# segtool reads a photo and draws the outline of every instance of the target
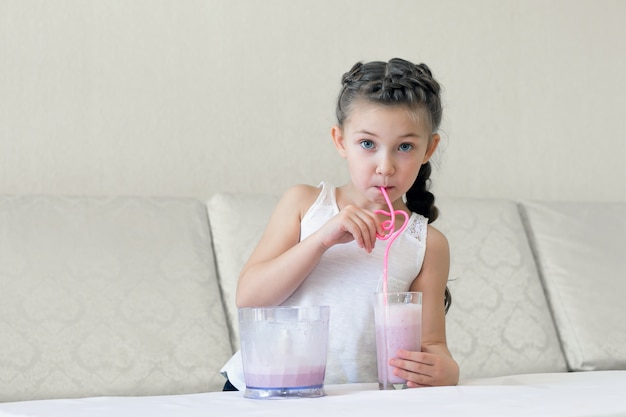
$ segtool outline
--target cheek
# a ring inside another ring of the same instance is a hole
[[[354,160],[348,159],[347,162],[349,172],[351,177],[354,182],[364,182],[368,181],[370,176],[375,172],[375,168],[369,163],[363,160]]]
[[[348,165],[352,168],[358,170],[366,170],[371,166],[372,162],[371,158],[369,158],[357,152],[349,153],[346,158]]]
[[[417,177],[420,169],[422,165],[422,160],[418,160],[416,159],[402,166],[402,170],[403,176],[405,176],[408,178],[412,178],[414,181]]]

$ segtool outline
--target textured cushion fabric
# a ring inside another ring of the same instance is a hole
[[[624,299],[626,292],[626,203],[523,202],[523,209],[548,297],[557,325],[569,368],[576,371],[626,369],[626,303]]]
[[[220,193],[213,196],[207,204],[220,283],[231,333],[231,342],[234,350],[239,349],[238,324],[238,315],[235,300],[237,281],[242,268],[263,234],[274,208],[280,197],[271,195],[237,194]]]
[[[205,208],[201,202],[187,199],[30,197],[2,196],[0,202],[0,401],[13,401],[30,399],[114,395],[147,395],[203,392],[222,389],[224,379],[218,372],[222,364],[232,354],[218,287]]]
[[[478,200],[451,198],[436,201],[440,211],[440,217],[433,225],[446,235],[450,245],[451,257],[450,288],[453,298],[453,304],[447,316],[447,333],[449,348],[460,365],[462,378],[486,377],[537,372],[557,372],[567,370],[560,345],[517,205],[513,202],[501,200]]]

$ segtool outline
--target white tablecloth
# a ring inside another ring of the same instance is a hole
[[[548,417],[575,416],[626,416],[626,371],[604,371],[600,372],[522,375],[462,381],[459,386],[413,389],[398,391],[379,391],[376,384],[355,384],[326,386],[326,397],[310,399],[253,400],[244,398],[241,392],[220,392],[185,395],[141,397],[101,397],[73,399],[29,401],[0,404],[0,417],[87,417],[174,416],[178,417],[207,416],[270,416],[274,417],[341,416],[375,417],[388,416],[503,416]]]

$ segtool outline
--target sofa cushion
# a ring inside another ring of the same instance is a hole
[[[444,233],[449,240],[451,255],[450,288],[453,298],[453,304],[447,316],[447,332],[449,348],[460,365],[462,378],[484,377],[537,372],[557,372],[566,370],[566,365],[529,244],[517,206],[514,202],[502,200],[479,200],[451,198],[436,201],[440,211],[440,218],[432,225]]]
[[[626,369],[626,336],[624,320],[626,316],[626,263],[625,259],[626,237],[626,203],[523,202],[523,209],[550,304],[556,320],[569,368],[576,371]]]
[[[221,389],[224,379],[218,372],[222,364],[232,354],[216,277],[206,212],[202,202],[185,199],[25,197],[2,196],[0,202],[0,402],[46,398],[116,395],[148,395],[202,392]]]
[[[256,246],[262,235],[273,210],[280,197],[272,195],[238,194],[219,193],[211,198],[207,204],[220,283],[231,333],[231,342],[234,350],[239,349],[238,324],[238,314],[235,299],[236,288],[239,275],[246,261]]]

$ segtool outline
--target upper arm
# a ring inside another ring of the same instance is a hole
[[[265,230],[257,245],[242,270],[242,275],[250,266],[276,258],[297,244],[300,239],[300,225],[302,218],[310,206],[312,205],[320,191],[319,188],[306,185],[296,185],[286,191],[277,204],[269,220]]]
[[[417,277],[411,285],[411,291],[422,291],[422,342],[426,344],[439,343],[446,343],[444,301],[445,290],[448,280],[450,265],[450,253],[447,238],[438,230],[429,224],[428,229],[425,254],[422,267]]]

